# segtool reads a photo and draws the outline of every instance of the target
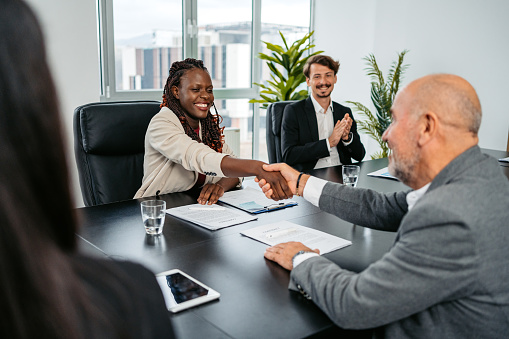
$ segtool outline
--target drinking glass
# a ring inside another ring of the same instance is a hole
[[[343,165],[342,168],[343,183],[346,185],[353,186],[351,187],[356,187],[357,182],[360,171],[360,167],[356,165]]]
[[[143,221],[145,228],[147,234],[152,235],[158,235],[162,233],[165,219],[166,202],[162,200],[148,200],[141,202],[141,212]]]

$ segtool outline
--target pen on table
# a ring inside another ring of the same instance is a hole
[[[269,206],[263,206],[265,207],[263,208],[268,210],[280,208],[280,207],[285,205],[285,203],[276,203],[278,204],[267,205]]]

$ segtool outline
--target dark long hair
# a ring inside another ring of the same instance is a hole
[[[202,62],[204,61],[188,58],[183,61],[177,61],[173,63],[170,69],[168,78],[164,88],[163,97],[163,101],[161,107],[165,106],[172,110],[178,117],[187,135],[198,142],[202,142],[218,152],[222,152],[223,142],[224,137],[223,133],[224,127],[219,127],[222,119],[213,105],[216,112],[215,116],[209,111],[206,118],[201,120],[202,134],[202,141],[199,136],[189,124],[179,100],[173,94],[171,90],[173,86],[179,87],[181,77],[188,71],[192,69],[200,69],[208,73],[207,69]]]
[[[76,250],[76,223],[69,186],[56,91],[47,64],[43,38],[39,25],[33,13],[25,3],[19,0],[0,0],[0,259],[0,337],[29,338],[33,337],[76,338],[83,336],[83,327],[78,326],[83,318],[95,319],[83,294],[83,290],[69,256]]]

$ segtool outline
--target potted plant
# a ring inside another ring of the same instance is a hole
[[[403,65],[404,57],[409,50],[405,50],[398,54],[398,59],[391,64],[386,82],[381,70],[379,68],[375,56],[371,54],[364,58],[368,66],[366,69],[367,75],[371,77],[371,99],[376,110],[375,115],[365,106],[358,102],[348,101],[346,102],[353,105],[356,112],[366,117],[368,119],[358,121],[359,130],[369,135],[376,140],[382,150],[374,153],[371,157],[373,159],[388,157],[389,153],[389,149],[387,143],[382,140],[382,136],[392,121],[392,116],[390,110],[397,92],[398,92],[402,77],[409,65]]]
[[[279,32],[285,46],[278,45],[267,42],[263,42],[272,53],[269,55],[263,53],[259,53],[259,58],[265,60],[271,72],[271,80],[267,81],[268,85],[253,83],[263,89],[260,92],[260,99],[251,99],[249,103],[261,103],[265,110],[269,104],[273,102],[292,100],[299,100],[307,98],[308,94],[307,90],[296,91],[300,84],[304,83],[306,79],[303,73],[303,68],[309,57],[324,52],[319,51],[309,54],[304,54],[315,46],[310,39],[314,32],[309,33],[289,46],[283,34]],[[285,70],[281,73],[280,68]]]

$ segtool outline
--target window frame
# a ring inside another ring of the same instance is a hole
[[[98,0],[99,30],[99,45],[101,76],[101,88],[100,101],[160,100],[162,95],[162,89],[130,90],[116,90],[114,27],[113,0]],[[257,57],[261,47],[261,16],[262,0],[252,0],[251,56],[251,80],[250,87],[240,88],[214,88],[214,95],[216,100],[229,99],[249,99],[259,97],[259,87],[252,84],[260,81],[262,60]],[[182,58],[198,58],[198,43],[197,8],[198,0],[182,0],[182,29],[183,39]],[[251,104],[253,109],[252,158],[257,159],[259,154],[260,104]],[[314,0],[310,0],[310,32],[314,27]]]

